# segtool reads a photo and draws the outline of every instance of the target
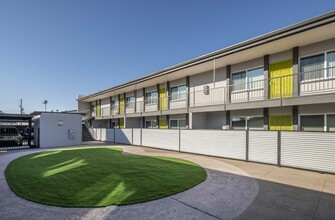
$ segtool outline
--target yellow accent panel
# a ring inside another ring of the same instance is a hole
[[[96,117],[100,117],[101,115],[101,104],[100,100],[97,100],[96,103]]]
[[[270,64],[269,69],[269,78],[272,78],[269,82],[270,86],[270,99],[278,98],[283,97],[292,97],[293,89],[293,69],[292,65],[293,63],[292,59],[288,60],[287,60],[274,63]],[[282,76],[287,76],[285,77]],[[277,77],[282,77],[280,78]]]
[[[160,105],[160,109],[163,110],[167,110],[167,105],[166,92],[165,88],[161,88],[163,89],[159,89],[159,93]]]
[[[124,128],[124,121],[122,120],[120,120],[120,123],[119,128]]]
[[[289,131],[293,130],[293,115],[270,115],[269,118],[269,130],[274,130]]]
[[[124,98],[120,98],[120,114],[124,114]]]
[[[159,120],[159,128],[163,129],[167,129],[168,128],[167,121],[168,120]]]

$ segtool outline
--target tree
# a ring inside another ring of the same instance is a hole
[[[47,111],[47,107],[48,101],[46,100],[44,100],[43,103],[45,106],[45,111]]]

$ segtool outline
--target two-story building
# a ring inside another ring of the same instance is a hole
[[[234,129],[279,130],[326,131],[335,131],[335,11],[328,13],[257,37],[193,59],[111,88],[90,95],[78,97],[78,111],[87,113],[87,119],[92,127],[111,128],[149,128],[172,129],[180,128],[197,129]]]

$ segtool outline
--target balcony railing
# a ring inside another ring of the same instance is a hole
[[[198,90],[171,96],[133,102],[126,105],[125,112],[127,114],[170,110],[171,109],[189,108],[205,106],[218,105],[232,103],[237,103],[261,100],[287,98],[297,96],[303,96],[316,94],[331,93],[335,93],[335,67],[320,69],[301,73],[275,77],[261,80],[251,81],[243,83],[235,84],[223,87],[211,88],[205,88]],[[115,106],[115,108],[105,107],[101,108],[101,117],[115,116],[119,114],[119,106]],[[92,112],[92,116],[94,116],[96,112]]]

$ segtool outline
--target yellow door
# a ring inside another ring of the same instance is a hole
[[[96,117],[100,117],[101,115],[101,104],[100,100],[97,100],[96,103]]]
[[[160,109],[163,110],[167,110],[167,105],[166,92],[165,88],[161,88],[163,89],[159,89],[159,93],[160,105]]]
[[[162,129],[167,129],[168,127],[167,120],[165,119],[160,119],[159,122],[159,128]]]
[[[122,119],[121,118],[119,128],[124,128],[124,120]]]
[[[272,115],[270,116],[269,117],[269,130],[275,130],[288,131],[293,130],[293,115]]]
[[[283,97],[292,97],[293,87],[293,79],[292,75],[293,71],[292,64],[292,59],[288,60],[287,60],[274,63],[270,64],[269,71],[269,75],[270,81],[269,79],[270,91],[270,99],[278,98]]]
[[[119,104],[120,108],[120,113],[118,114],[124,114],[124,98],[120,98],[120,106]]]

